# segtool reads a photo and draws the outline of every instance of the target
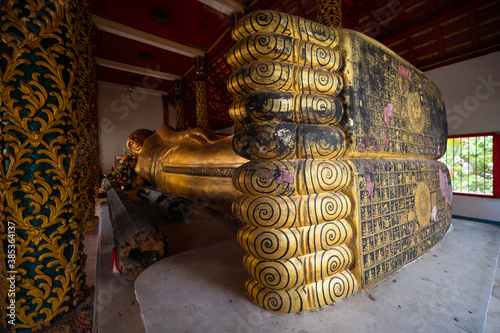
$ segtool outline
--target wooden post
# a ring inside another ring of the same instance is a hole
[[[168,126],[168,96],[166,95],[162,95],[162,99],[163,115],[163,124],[166,126]]]
[[[196,70],[196,75],[195,79],[196,89],[196,119],[197,127],[204,128],[209,128],[209,125],[207,113],[207,107],[206,84],[205,61],[205,57],[197,57],[194,59]]]
[[[323,25],[329,26],[335,28],[342,28],[342,14],[341,10],[342,2],[341,0],[316,0],[317,6],[317,22]]]
[[[174,82],[175,96],[175,106],[176,124],[175,128],[178,132],[179,131],[185,130],[184,111],[183,97],[182,88],[182,80],[175,80]]]

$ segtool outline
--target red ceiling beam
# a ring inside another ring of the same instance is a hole
[[[299,1],[298,0],[294,0],[294,1],[300,12],[302,16],[303,17],[305,18],[306,16]]]
[[[422,71],[426,71],[440,67],[463,61],[495,52],[500,51],[500,44],[484,49],[474,52],[469,53],[449,59],[439,62],[434,62],[420,66],[419,69]]]
[[[227,117],[223,117],[210,115],[209,117],[213,119],[221,120],[229,122],[233,122],[233,120],[231,118]]]
[[[431,10],[431,12],[435,12],[437,8],[436,9],[436,5],[435,0],[429,0],[429,6]]]
[[[441,32],[440,26],[439,24],[435,24],[434,26],[434,30],[438,47],[439,52],[441,59],[445,59],[446,56],[445,51],[443,39]]]
[[[364,0],[360,1],[357,5],[360,7],[365,7],[363,6],[367,5],[365,4],[371,0]]]
[[[388,44],[402,38],[407,35],[411,35],[415,33],[434,26],[436,24],[453,18],[464,12],[476,7],[480,4],[484,2],[484,0],[478,0],[473,2],[465,1],[461,1],[438,11],[413,24],[407,26],[390,33],[381,36],[377,39],[384,44]]]
[[[221,104],[224,105],[229,106],[233,103],[230,103],[218,100],[212,99],[207,99],[208,102]]]
[[[407,24],[405,16],[404,10],[401,10],[399,14],[399,20],[401,25],[404,26]]]
[[[356,6],[356,3],[354,1],[350,0],[343,0],[342,2],[348,7],[350,8]]]
[[[412,46],[411,39],[409,35],[407,35],[405,39],[406,39],[406,41],[410,57],[411,61],[412,64],[416,66],[416,58],[414,50],[414,47]]]
[[[477,27],[477,23],[476,12],[475,8],[471,8],[469,13],[471,29],[471,33],[473,46],[476,50],[479,46],[479,43]]]

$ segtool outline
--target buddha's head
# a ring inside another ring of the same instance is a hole
[[[131,133],[127,140],[127,147],[131,153],[135,156],[137,156],[141,153],[143,146],[145,138],[146,139],[154,133],[153,131],[146,129],[138,129]]]

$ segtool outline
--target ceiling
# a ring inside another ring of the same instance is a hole
[[[141,87],[160,91],[170,96],[171,104],[174,96],[174,80],[182,78],[185,116],[187,127],[195,127],[195,117],[194,56],[205,56],[206,63],[209,127],[216,131],[233,125],[228,115],[228,110],[233,98],[226,88],[226,81],[232,70],[223,57],[233,43],[230,38],[230,27],[234,19],[228,14],[235,10],[247,12],[263,9],[272,9],[312,20],[316,20],[316,0],[146,0],[136,1],[114,0],[94,0],[92,4],[93,20],[97,27],[96,45],[97,75],[98,80],[133,87]],[[412,1],[384,0],[342,0],[343,27],[360,31],[376,39],[393,50],[416,67],[424,71],[500,50],[500,1],[416,0]]]

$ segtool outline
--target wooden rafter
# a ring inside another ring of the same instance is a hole
[[[477,25],[476,10],[475,8],[471,8],[469,14],[471,27],[471,31],[472,41],[474,49],[477,49],[479,46],[479,42]]]
[[[138,41],[145,44],[160,48],[165,50],[194,58],[197,56],[204,56],[204,52],[201,50],[162,38],[133,28],[107,19],[96,15],[92,15],[92,21],[98,29],[104,31],[130,39]]]
[[[443,39],[440,26],[437,22],[434,26],[434,31],[436,38],[437,43],[440,56],[441,59],[444,59],[446,55],[444,46]]]
[[[298,0],[294,0],[295,3],[299,10],[299,13],[300,11],[302,17],[306,17],[306,16],[299,1]]]
[[[95,60],[97,65],[110,68],[124,71],[136,74],[158,78],[163,80],[167,80],[171,81],[180,80],[181,78],[180,76],[168,73],[156,71],[154,70],[136,66],[131,65],[97,57]]]
[[[410,36],[408,35],[406,35],[405,38],[409,53],[411,62],[412,64],[416,65],[416,58],[414,49],[412,45]]]
[[[432,27],[436,24],[450,19],[459,15],[460,13],[465,12],[475,7],[482,2],[482,0],[478,0],[473,2],[466,1],[462,1],[455,3],[449,7],[443,9],[435,12],[429,16],[419,21],[402,28],[395,31],[392,31],[384,35],[382,35],[377,39],[386,45],[399,39],[404,38],[404,36],[412,34],[423,30],[427,28]]]

